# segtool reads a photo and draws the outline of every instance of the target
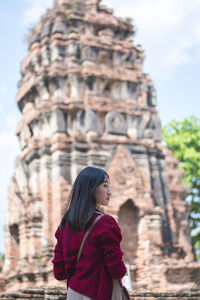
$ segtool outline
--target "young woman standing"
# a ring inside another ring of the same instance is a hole
[[[85,233],[90,227],[98,216],[103,213],[99,210],[100,205],[107,206],[111,197],[110,180],[108,174],[100,168],[88,167],[81,171],[74,182],[70,196],[69,206],[55,234],[57,241],[54,252],[53,267],[54,271],[54,275],[57,280],[67,280],[67,285],[68,289],[67,296],[67,300],[109,300],[120,299],[118,291],[120,289],[119,280],[126,274],[126,268],[122,259],[123,253],[120,248],[120,242],[122,238],[120,228],[113,217],[106,214],[101,217],[92,230],[86,240],[80,259],[77,264],[77,257],[82,240]]]

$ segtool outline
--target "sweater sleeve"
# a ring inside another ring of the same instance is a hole
[[[113,279],[122,279],[122,278],[126,273],[126,268],[124,263],[122,259],[123,253],[120,248],[120,243],[122,238],[121,233],[121,231],[117,223],[113,217],[107,215],[102,218],[102,224],[104,220],[104,224],[102,226],[102,231],[100,239],[101,243],[101,248],[103,249],[104,253],[104,258],[107,269],[110,275]]]
[[[58,280],[63,280],[67,278],[67,276],[65,270],[65,263],[63,255],[63,251],[61,239],[61,231],[58,226],[57,232],[56,230],[55,236],[57,240],[57,242],[54,251],[54,259],[52,260],[53,266],[54,277]]]

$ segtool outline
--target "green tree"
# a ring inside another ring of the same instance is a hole
[[[174,155],[179,161],[179,167],[185,171],[185,175],[184,182],[190,187],[190,191],[188,197],[187,195],[186,201],[190,202],[190,217],[193,222],[193,229],[191,233],[197,259],[200,260],[200,119],[194,116],[186,118],[182,121],[177,121],[173,120],[170,123],[163,127],[164,139],[167,143],[169,149],[171,149]]]
[[[5,254],[0,252],[0,261],[4,261],[5,257]]]

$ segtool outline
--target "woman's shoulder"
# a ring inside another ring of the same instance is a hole
[[[55,232],[55,237],[57,238],[58,237],[62,237],[63,233],[66,234],[66,231],[68,231],[69,226],[66,225],[66,223],[63,227],[61,224],[59,224]]]
[[[95,236],[99,237],[100,241],[103,243],[106,241],[110,240],[120,242],[122,238],[120,228],[116,221],[114,217],[108,214],[104,214],[97,224],[97,226],[95,232]]]
[[[114,217],[108,214],[105,214],[101,212],[95,212],[95,218],[96,218],[101,214],[102,216],[100,220],[99,219],[99,224],[100,222],[101,226],[103,225],[107,227],[108,226],[112,226],[119,227]]]
[[[59,226],[61,225],[59,225],[56,230],[55,232],[55,236],[57,239],[61,237],[62,233],[62,228]]]

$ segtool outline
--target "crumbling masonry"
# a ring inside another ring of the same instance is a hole
[[[29,50],[21,66],[21,77],[17,94],[17,104],[24,116],[16,128],[22,153],[17,159],[9,191],[9,200],[6,227],[6,255],[1,277],[2,287],[9,291],[32,287],[49,286],[58,286],[58,282],[53,279],[51,259],[55,242],[54,233],[65,209],[72,182],[79,171],[87,165],[105,168],[111,176],[113,196],[107,212],[114,216],[118,221],[122,230],[123,238],[122,246],[125,261],[130,264],[133,286],[136,291],[146,290],[153,291],[169,291],[193,287],[200,282],[200,265],[194,261],[190,238],[190,229],[188,221],[188,210],[184,201],[185,189],[181,184],[182,172],[177,169],[177,161],[162,142],[162,130],[156,108],[156,95],[154,87],[148,75],[143,73],[142,68],[144,57],[143,50],[132,41],[134,30],[130,20],[116,17],[111,10],[100,4],[98,0],[57,0],[31,32],[29,38]]]

